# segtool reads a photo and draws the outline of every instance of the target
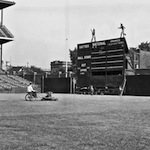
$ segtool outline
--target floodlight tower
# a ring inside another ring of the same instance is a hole
[[[4,17],[3,13],[3,9],[11,6],[15,4],[15,2],[8,1],[2,0],[0,2],[0,11],[1,15],[0,30],[0,70],[2,70],[2,61],[3,63],[2,58],[2,45],[13,40],[14,36],[12,34],[6,27],[6,26],[3,25],[3,15]]]

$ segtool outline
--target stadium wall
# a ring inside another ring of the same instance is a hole
[[[127,81],[125,91],[125,95],[141,96],[150,96],[150,75],[135,75],[131,76],[127,76]]]
[[[44,92],[53,91],[51,92],[58,93],[71,93],[72,91],[72,82],[71,78],[44,78],[44,83],[42,84],[45,84],[41,86],[44,87]]]

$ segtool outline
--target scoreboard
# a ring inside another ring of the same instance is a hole
[[[127,70],[127,61],[125,58],[125,54],[128,53],[128,49],[127,44],[125,38],[115,38],[117,39],[113,39],[102,41],[100,41],[89,43],[78,44],[77,55],[77,72],[78,76],[86,76],[90,74],[90,76],[105,75],[123,75],[125,70],[126,68]]]

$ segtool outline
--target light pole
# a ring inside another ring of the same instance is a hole
[[[68,66],[67,57],[67,53],[66,51],[66,56],[65,69],[65,76],[67,79],[68,75]],[[68,39],[66,39],[66,50],[68,50]]]
[[[65,67],[65,76],[67,79],[68,75],[68,64],[67,60],[68,48],[69,46],[68,45],[69,39],[68,41],[69,35],[69,2],[70,1],[66,0],[66,4],[65,17],[65,24],[66,32],[65,30],[66,33],[65,46],[66,44],[65,49],[65,53],[66,57],[65,60],[66,58]]]

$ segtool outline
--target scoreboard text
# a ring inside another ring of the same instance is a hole
[[[127,62],[124,56],[128,51],[128,50],[125,38],[119,38],[115,39],[107,40],[103,41],[99,41],[91,43],[78,44],[77,57],[77,65],[78,75],[87,75],[85,74],[90,73],[93,75],[112,75],[123,74],[124,70],[127,69]]]

